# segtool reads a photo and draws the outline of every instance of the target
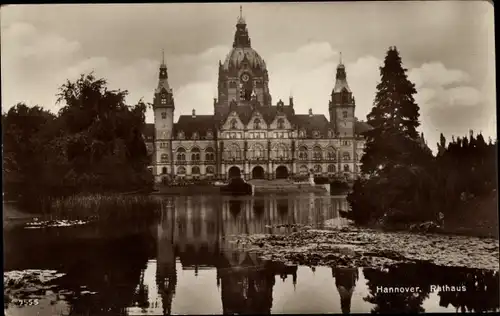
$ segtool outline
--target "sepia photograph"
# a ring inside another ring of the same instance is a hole
[[[500,282],[494,9],[492,1],[363,1],[303,2],[70,4],[4,5],[0,7],[1,70],[4,314],[10,316],[179,315],[415,313],[500,313]]]

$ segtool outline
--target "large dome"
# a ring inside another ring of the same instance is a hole
[[[264,61],[260,55],[251,47],[233,47],[227,56],[223,65],[224,69],[229,69],[230,65],[238,67],[246,57],[250,67],[258,67],[265,71],[266,66]]]

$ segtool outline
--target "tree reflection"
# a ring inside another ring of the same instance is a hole
[[[430,288],[430,284],[420,269],[404,268],[397,266],[380,269],[373,269],[367,268],[363,270],[364,276],[366,279],[370,294],[364,300],[375,305],[371,313],[421,313],[425,311],[422,305],[423,301],[429,297]],[[420,292],[384,293],[384,289],[392,289],[404,287],[419,287]]]
[[[500,296],[499,289],[499,275],[498,271],[464,269],[454,268],[455,273],[445,272],[443,271],[441,284],[454,284],[458,286],[465,286],[466,290],[462,292],[442,291],[438,294],[440,298],[439,305],[447,308],[450,304],[462,312],[477,312],[479,313],[499,310],[499,300]]]
[[[465,268],[436,266],[431,264],[406,264],[382,269],[364,269],[364,274],[370,291],[370,295],[365,300],[376,305],[372,313],[384,313],[425,312],[421,305],[424,300],[429,296],[430,291],[436,292],[440,299],[439,305],[445,307],[451,305],[463,312],[475,312],[498,311],[499,307],[499,276],[498,271],[493,271]],[[382,289],[386,288],[405,287],[420,287],[421,293],[383,293]]]

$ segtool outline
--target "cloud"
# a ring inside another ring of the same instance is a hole
[[[31,105],[39,104],[56,111],[55,101],[57,89],[66,79],[75,80],[83,73],[94,71],[96,76],[106,78],[111,89],[125,89],[129,91],[127,102],[133,104],[142,98],[151,103],[158,78],[159,60],[149,58],[117,59],[104,54],[86,58],[79,42],[44,31],[25,23],[16,23],[2,31],[2,104],[4,109],[20,101],[25,101]],[[494,85],[488,80],[480,91],[465,70],[448,68],[442,61],[431,61],[408,70],[409,79],[415,83],[418,92],[415,97],[421,109],[422,130],[432,147],[442,130],[457,133],[462,130],[464,134],[471,128],[486,126],[490,133],[495,127],[491,115],[495,110],[477,111],[476,121],[463,122],[460,127],[449,117],[459,117],[461,112],[468,115],[480,106],[495,104]],[[335,81],[336,68],[339,60],[339,49],[327,42],[313,41],[291,50],[267,54],[264,58],[268,66],[271,94],[275,104],[280,98],[287,103],[289,95],[293,94],[296,113],[306,113],[310,107],[314,113],[328,115],[328,104]],[[189,115],[194,108],[198,114],[213,114],[213,98],[216,94],[217,84],[218,60],[223,61],[230,50],[229,46],[217,45],[193,54],[166,54],[170,85],[173,87],[176,106],[175,120],[181,115]],[[368,54],[353,57],[344,55],[348,81],[356,100],[356,116],[363,121],[371,109],[380,77],[379,68],[382,64],[381,58]],[[147,122],[153,122],[151,108],[147,114]]]
[[[440,87],[444,87],[452,84],[468,82],[470,80],[470,76],[465,72],[461,70],[453,69],[448,69],[440,62],[434,62],[430,63],[425,63],[418,68],[411,69],[408,74],[409,79],[415,84],[417,89],[421,88],[434,87],[438,86]]]
[[[73,54],[81,49],[80,43],[76,41],[71,41],[53,33],[44,33],[38,30],[33,25],[26,23],[14,23],[2,31],[2,54],[11,59],[14,54],[23,59],[31,57],[32,59],[44,60],[48,58],[59,58]]]

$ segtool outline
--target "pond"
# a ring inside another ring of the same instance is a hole
[[[15,225],[4,231],[4,256],[5,260],[4,285],[5,315],[89,315],[234,314],[305,313],[414,312],[499,311],[499,271],[439,266],[431,264],[400,264],[382,268],[359,268],[335,266],[306,266],[280,263],[262,259],[255,253],[244,250],[236,244],[229,241],[229,236],[243,234],[268,234],[287,235],[302,227],[325,228],[325,221],[336,228],[348,225],[347,221],[339,216],[339,210],[346,210],[348,206],[344,196],[317,196],[312,194],[295,196],[271,196],[233,199],[226,197],[189,196],[163,198],[158,218],[144,222],[134,221],[92,222],[33,229]]]

